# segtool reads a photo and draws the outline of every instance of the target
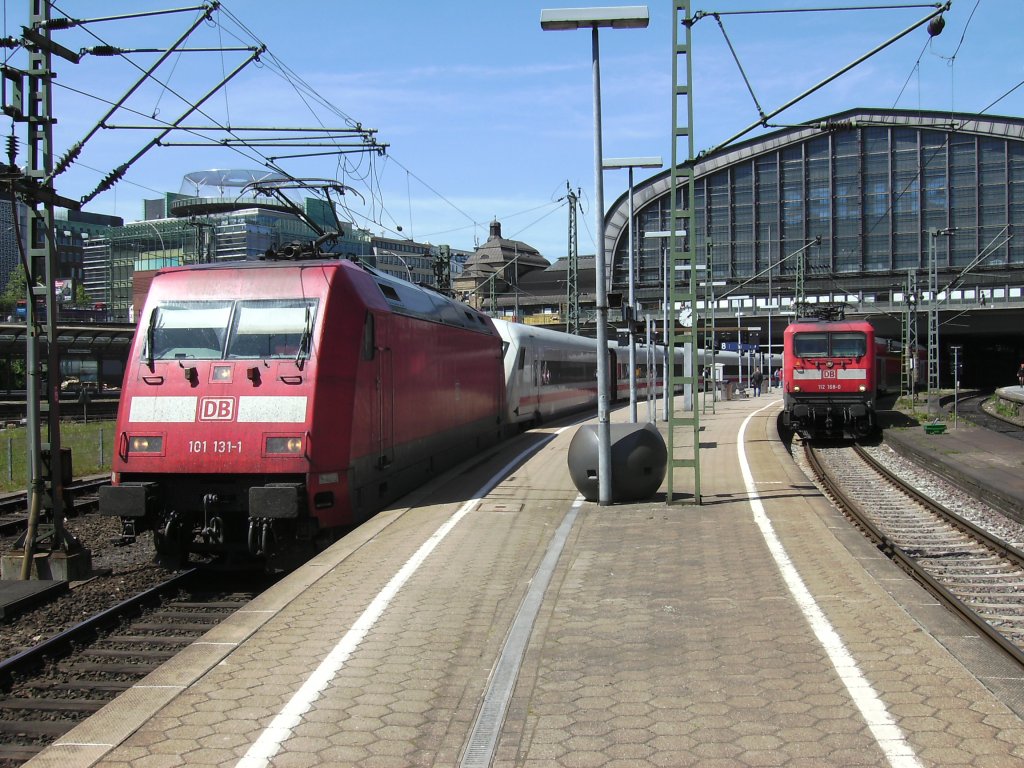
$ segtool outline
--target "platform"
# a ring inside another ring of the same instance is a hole
[[[69,587],[67,580],[16,580],[0,579],[0,620],[4,620],[52,600],[68,591]]]
[[[405,499],[413,506],[385,511],[304,566],[27,763],[39,766],[431,766],[872,766],[1018,765],[1024,763],[1024,723],[1020,673],[894,566],[831,506],[792,462],[774,427],[781,400],[771,395],[716,404],[716,414],[701,417],[703,505],[668,504],[663,495],[651,502],[604,507],[578,499],[564,460],[573,430],[535,430]],[[487,491],[489,476],[504,477]]]
[[[968,489],[978,498],[1024,520],[1024,444],[1018,439],[961,421],[954,427],[950,423],[942,434],[928,434],[919,426],[885,430],[884,440],[897,452]]]

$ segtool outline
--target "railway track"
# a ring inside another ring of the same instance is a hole
[[[984,405],[992,395],[991,391],[982,391],[984,392],[970,393],[961,397],[958,402],[958,411],[961,416],[972,423],[990,430],[1019,440],[1024,441],[1024,429],[1018,424],[985,410]]]
[[[27,493],[16,493],[6,495],[0,499],[0,536],[9,536],[19,534],[26,529],[27,521]],[[110,483],[109,476],[85,478],[74,482],[66,488],[72,498],[70,516],[84,514],[95,511],[98,505],[99,488]]]
[[[881,465],[860,446],[821,447],[803,443],[807,462],[830,497],[888,554],[949,607],[961,615],[1024,668],[1024,551],[992,532],[988,524],[980,525],[923,495]]]
[[[39,645],[26,650],[0,664],[0,768],[20,766],[66,732],[246,604],[270,583],[261,577],[258,584],[233,584],[234,579],[218,578],[218,590],[209,590],[209,576],[198,569],[180,573],[162,584],[93,617]]]

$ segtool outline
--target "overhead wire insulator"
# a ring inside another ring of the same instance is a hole
[[[109,45],[100,45],[89,48],[82,49],[82,53],[88,53],[95,56],[115,56],[124,53],[124,49]]]
[[[80,24],[79,20],[66,17],[55,17],[47,20],[42,26],[47,29],[52,30],[60,30],[67,29]]]
[[[9,160],[9,164],[13,167],[18,154],[19,140],[17,136],[12,133],[6,137],[7,152]]]
[[[83,148],[81,142],[78,142],[69,149],[58,161],[54,170],[53,175],[58,175],[68,168],[80,154]]]
[[[96,194],[106,191],[122,178],[128,170],[128,164],[124,164],[111,171],[100,183],[96,189]]]

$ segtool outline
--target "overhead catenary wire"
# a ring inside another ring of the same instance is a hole
[[[284,168],[270,156],[257,150],[253,144],[238,134],[235,130],[230,127],[230,124],[224,125],[200,108],[201,102],[198,104],[179,93],[168,84],[155,75],[155,71],[157,66],[168,58],[171,51],[167,51],[157,64],[151,67],[148,73],[143,70],[129,58],[122,53],[118,54],[131,65],[144,72],[143,78],[139,81],[151,80],[156,83],[175,96],[188,106],[190,112],[194,111],[206,117],[210,122],[218,125],[220,130],[228,132],[234,139],[237,144],[245,147],[253,152],[248,157],[261,165],[291,178],[295,178],[288,170]],[[101,191],[103,188],[107,188],[119,180],[123,176],[127,169],[126,165],[121,166],[105,178],[97,189]],[[279,75],[286,73],[285,79],[298,94],[300,89],[296,87],[294,75],[285,67],[281,65],[280,69],[274,69]],[[209,3],[203,6],[206,10],[200,17],[191,30],[183,36],[182,41],[186,37],[202,22],[208,20],[211,16],[211,7]],[[256,50],[261,53],[266,54],[276,63],[278,60],[270,53],[266,44],[260,41],[259,46],[255,49],[250,47],[246,50]],[[113,50],[119,50],[110,45],[91,30],[85,29],[86,33],[107,47]],[[166,135],[169,126],[174,130],[180,129],[185,130],[184,126],[177,125],[163,121],[158,121],[163,123],[164,132],[163,135]],[[127,108],[122,104],[130,94],[130,92],[118,102],[108,114],[105,120],[118,109],[118,104],[123,108]],[[327,102],[320,98],[320,103],[328,106],[339,115],[344,115],[342,113]],[[348,125],[358,128],[358,124],[346,115],[344,119]],[[153,114],[144,116],[156,121],[158,120],[156,116],[159,110],[155,109]],[[222,41],[223,25],[218,22],[217,25]],[[228,12],[229,17],[235,20],[244,30],[245,26]],[[143,152],[161,142],[159,140],[156,142],[151,142]],[[216,90],[226,87],[227,82],[222,80]],[[201,133],[194,132],[196,135],[208,140],[210,138]],[[222,4],[215,6],[217,10],[221,11],[225,10]],[[241,38],[228,31],[229,34],[236,39],[241,41]],[[313,110],[310,110],[319,123],[323,125]],[[307,87],[306,93],[316,93],[313,90]],[[203,101],[209,98],[213,92],[203,97]],[[140,152],[130,163],[135,161],[134,160],[141,156]],[[64,12],[55,6],[56,10],[62,13]],[[130,110],[138,114],[144,114],[134,110]],[[238,73],[237,70],[228,79]],[[180,40],[175,46],[182,44]],[[259,59],[259,54],[257,54],[257,62]],[[98,194],[98,192],[94,192],[93,195]],[[172,142],[165,142],[166,145]],[[179,118],[179,122],[183,118]]]
[[[949,5],[948,1],[938,5],[933,4],[926,6],[933,11],[923,18],[861,56],[803,92],[767,114],[761,113],[758,120],[706,152],[714,153],[732,145],[737,140],[758,127],[767,127],[767,121],[787,110],[894,43],[948,10]],[[801,12],[831,10],[866,10],[862,7],[850,8],[840,9],[791,9],[787,12]],[[701,18],[711,15],[705,12],[698,12],[689,23],[691,25]],[[894,8],[898,6],[883,6],[887,8]],[[778,12],[773,10],[763,12]]]
[[[359,126],[351,117],[323,98],[319,91],[311,87],[289,67],[268,50],[267,58],[287,82],[291,83],[298,94],[308,96],[310,101],[314,101],[324,106],[330,111],[354,125]],[[385,163],[390,161],[406,172],[407,199],[412,198],[409,182],[410,177],[422,185],[447,205],[468,220],[473,227],[485,226],[457,205],[435,187],[427,182],[389,152],[385,157]],[[382,225],[385,208],[382,196],[378,195],[380,184],[380,173],[374,157],[364,158],[359,155],[359,160],[368,159],[368,168],[362,178],[375,180],[376,184],[370,183],[370,197],[373,205],[380,207],[380,217],[371,216],[370,221]],[[244,31],[254,39],[262,43],[264,42],[227,8],[222,7],[222,12]],[[354,172],[357,167],[347,163],[344,167],[345,172]],[[387,214],[396,228],[400,226],[389,213]],[[410,206],[410,235],[412,224],[412,214]]]
[[[308,157],[330,156],[332,147],[325,147],[328,153],[279,152],[258,147],[251,137],[239,135],[239,128],[230,124],[230,89],[223,85],[226,119],[214,119],[207,107],[213,100],[201,105],[175,85],[174,79],[180,78],[176,62],[185,60],[182,53],[168,53],[163,49],[146,49],[161,52],[164,69],[149,68],[152,76],[144,77],[146,69],[132,59],[131,52],[116,47],[89,24],[102,19],[76,20],[59,6],[63,4],[59,2],[52,8],[66,17],[55,21],[55,29],[66,29],[76,25],[96,43],[95,49],[118,57],[143,75],[143,80],[160,88],[160,100],[151,107],[137,109],[123,97],[121,101],[98,99],[108,107],[108,115],[124,110],[153,121],[153,134],[167,136],[151,143],[146,147],[166,147],[180,143],[171,141],[169,131],[188,133],[197,139],[195,146],[226,147],[243,158],[294,179],[294,170],[287,161]],[[321,89],[313,88],[282,60],[233,12],[220,3],[212,16],[206,15],[211,3],[200,6],[199,18],[208,22],[222,44],[237,41],[247,44],[255,41],[265,49],[254,65],[272,72],[288,84],[321,126],[324,109],[344,120],[345,124],[361,129],[362,125],[325,98]],[[377,171],[387,165],[358,152],[347,159],[350,149],[338,147],[336,154],[337,176],[366,185],[368,206],[371,210],[369,221],[379,224],[393,218],[388,211]],[[183,122],[162,118],[169,95],[174,97],[215,126],[209,130],[225,131],[231,138],[218,141],[213,133],[196,130]],[[407,198],[412,196],[410,178],[420,183],[439,199],[463,216],[474,229],[486,227],[486,223],[471,215],[460,205],[401,162],[394,160],[407,174]],[[123,181],[145,188],[129,180],[130,172],[123,163],[110,173],[100,171],[78,158],[75,166],[101,174],[101,184],[89,196],[90,200],[109,189],[116,197],[116,185]],[[91,99],[97,95],[56,80],[54,84]],[[352,201],[340,200],[339,209],[355,219]],[[220,58],[223,72],[225,56],[222,51]],[[107,120],[104,128],[111,127],[112,120]],[[215,52],[218,48],[208,48],[205,52]],[[402,229],[396,221],[393,227]]]

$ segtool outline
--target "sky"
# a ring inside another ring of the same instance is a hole
[[[142,200],[181,190],[185,173],[217,168],[266,169],[268,156],[327,151],[217,146],[227,131],[171,132],[165,138],[198,146],[146,145],[205,96],[201,109],[180,123],[187,126],[368,128],[384,150],[275,160],[292,176],[340,181],[348,190],[341,200],[342,216],[376,233],[470,250],[487,240],[490,221],[499,220],[503,236],[525,241],[553,262],[568,250],[567,189],[580,190],[579,254],[593,254],[596,229],[593,90],[590,31],[542,31],[541,9],[574,6],[528,0],[289,0],[227,0],[186,39],[190,51],[169,56],[107,120],[99,122],[171,45],[198,20],[198,11],[102,21],[100,15],[184,8],[183,3],[58,1],[51,16],[80,19],[81,26],[52,32],[54,41],[74,51],[100,44],[151,50],[120,56],[84,55],[78,64],[54,58],[55,157],[88,136],[79,157],[54,180],[58,194],[71,199],[89,198],[83,210],[141,219]],[[705,12],[691,28],[695,151],[713,149],[758,121],[759,110],[768,115],[923,20],[937,5],[837,0],[819,7],[857,9],[812,11],[813,3],[788,0],[693,0],[692,13]],[[1024,54],[1018,43],[1024,24],[1024,0],[953,0],[940,36],[919,27],[770,120],[772,126],[792,125],[860,106],[1024,116]],[[661,156],[666,166],[671,161],[672,1],[649,2],[649,27],[599,33],[604,158]],[[4,0],[4,37],[20,37],[31,0]],[[603,176],[606,209],[627,189],[627,171],[614,169]],[[109,171],[128,162],[124,177],[106,192],[95,191]],[[26,67],[23,48],[3,52],[9,66]],[[223,84],[253,53],[235,49],[263,45],[267,50]],[[25,125],[12,125],[22,144],[17,164],[25,165]],[[636,184],[657,171],[637,170]],[[6,135],[13,131],[10,118],[0,117]],[[742,136],[748,140],[766,132],[758,128]]]

